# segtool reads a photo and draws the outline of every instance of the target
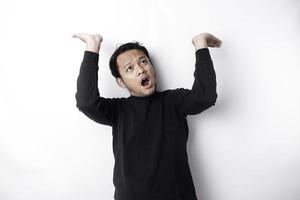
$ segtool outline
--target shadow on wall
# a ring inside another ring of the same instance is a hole
[[[206,165],[204,164],[205,160],[205,159],[202,158],[201,153],[197,152],[191,152],[191,147],[195,146],[193,145],[199,145],[199,141],[197,144],[196,143],[197,140],[194,139],[198,133],[199,134],[204,133],[201,129],[201,114],[193,116],[187,118],[189,129],[188,141],[187,150],[190,167],[193,179],[196,192],[197,196],[199,200],[210,200],[214,199],[214,195],[210,194],[210,192],[209,188],[211,184],[210,184],[205,172]],[[195,157],[195,158],[190,155],[199,155]],[[206,112],[205,110],[204,113],[208,112],[209,108]],[[200,149],[202,148],[197,148]]]
[[[161,68],[158,61],[157,62],[156,57],[151,54],[151,52],[149,52],[149,55],[151,59],[152,63],[154,67],[155,74],[156,74],[157,90],[159,91],[163,91],[166,85],[164,81],[165,79],[161,76],[162,72],[160,70]]]
[[[290,0],[289,3],[289,8],[295,13],[295,17],[297,20],[298,27],[297,27],[300,31],[300,1],[298,0]]]

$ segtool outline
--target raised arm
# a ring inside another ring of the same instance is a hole
[[[112,126],[115,121],[118,111],[119,98],[107,98],[101,97],[98,88],[98,71],[99,67],[98,65],[99,55],[99,51],[102,40],[103,40],[101,36],[97,34],[93,35],[83,33],[73,34],[73,37],[76,37],[87,43],[86,44],[86,49],[84,52],[83,60],[82,60],[79,73],[77,80],[77,91],[75,95],[76,101],[76,107],[88,117],[98,123],[106,125]]]
[[[198,114],[215,104],[217,98],[216,81],[216,76],[212,61],[208,47],[221,47],[221,41],[212,35],[208,33],[201,33],[193,38],[192,41],[195,47],[195,56],[196,58],[194,76],[194,82],[191,90],[189,89],[179,88],[174,91],[176,96],[176,105],[179,111],[184,115],[193,115]]]

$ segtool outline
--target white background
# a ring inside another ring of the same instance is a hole
[[[98,33],[104,37],[100,52],[99,67],[99,91],[103,97],[127,97],[129,93],[117,85],[108,67],[108,61],[117,43],[132,41],[139,41],[148,48],[155,65],[160,90],[182,87],[188,88],[192,87],[195,58],[194,48],[191,42],[192,37],[202,32],[209,32],[223,41],[221,48],[209,48],[216,72],[218,96],[216,105],[198,115],[188,117],[190,130],[189,140],[187,145],[192,173],[199,200],[298,200],[300,196],[300,78],[300,63],[299,58],[300,46],[300,3],[296,0],[254,0],[248,1],[232,0],[222,1],[180,0],[90,1],[67,1],[9,0],[0,3],[0,141],[0,200],[108,200],[113,199],[114,189],[112,181],[113,169],[112,136],[110,127],[98,124],[84,116],[75,106],[76,81],[86,44],[76,38],[71,38],[72,34],[77,32]]]

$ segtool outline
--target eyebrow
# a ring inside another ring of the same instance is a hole
[[[138,56],[138,60],[143,59],[141,58],[146,58],[148,57],[144,55],[139,57]],[[124,66],[125,67],[131,62],[129,61],[125,63]]]

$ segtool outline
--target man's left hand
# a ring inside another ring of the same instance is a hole
[[[222,43],[222,41],[213,35],[209,33],[200,33],[192,38],[192,42],[196,49],[197,50],[201,48],[214,47],[220,47]]]

